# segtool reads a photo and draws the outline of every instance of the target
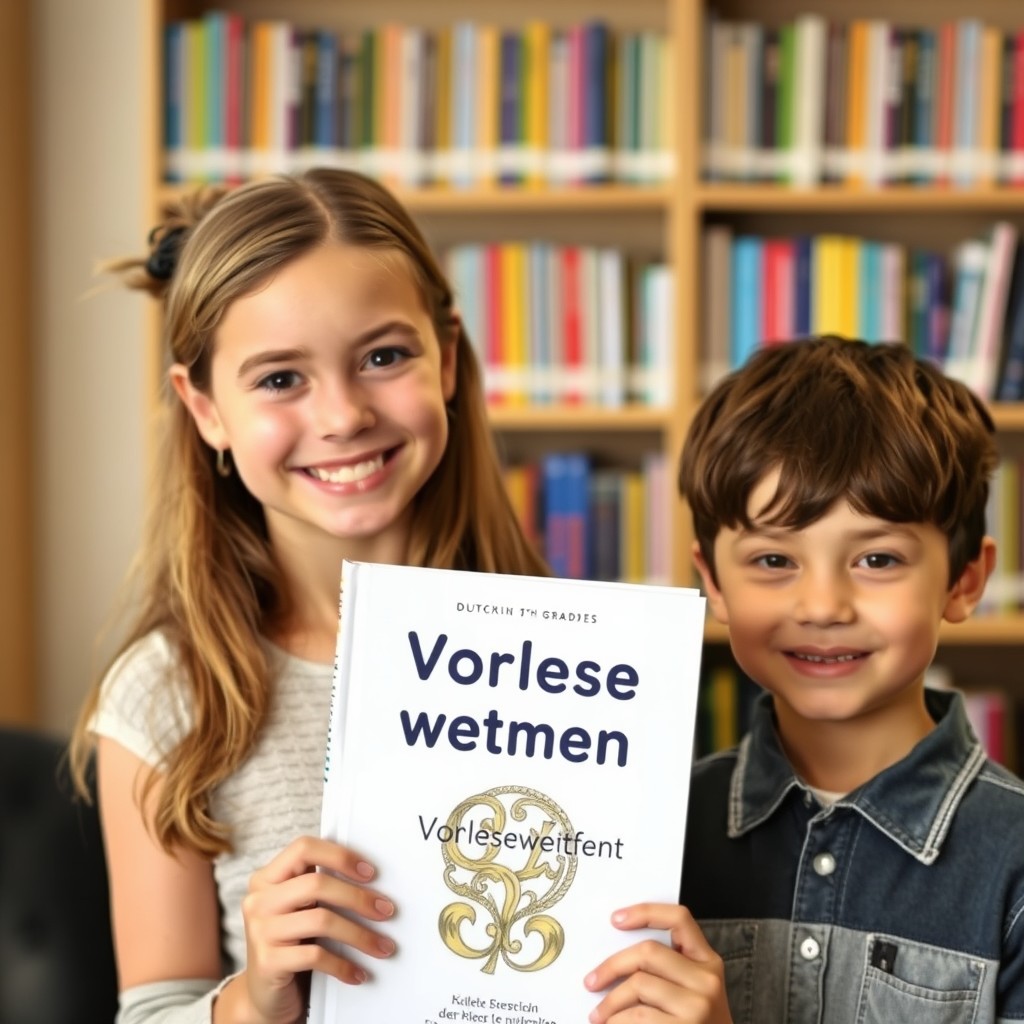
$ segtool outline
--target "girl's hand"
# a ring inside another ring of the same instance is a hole
[[[652,939],[640,942],[609,957],[585,979],[585,986],[592,991],[600,991],[619,981],[591,1013],[589,1020],[594,1024],[627,1024],[632,1021],[697,1024],[732,1024],[726,996],[723,961],[708,943],[689,911],[680,905],[645,903],[615,911],[611,922],[623,931],[646,927],[670,931],[671,947]]]
[[[375,869],[351,851],[331,841],[303,836],[290,844],[266,866],[253,874],[242,908],[247,940],[247,968],[237,982],[244,981],[249,1003],[257,1018],[270,1024],[292,1024],[304,1015],[305,997],[297,976],[316,968],[348,984],[360,984],[367,973],[355,963],[314,941],[325,938],[380,959],[392,955],[395,944],[354,918],[381,921],[391,917],[395,910],[390,900],[364,885],[374,877]]]

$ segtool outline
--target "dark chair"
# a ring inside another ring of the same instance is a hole
[[[102,839],[96,808],[74,798],[63,756],[64,742],[34,731],[0,728],[0,1024],[112,1024],[117,1010],[117,984],[109,916],[108,891]]]

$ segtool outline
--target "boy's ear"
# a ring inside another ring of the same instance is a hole
[[[728,611],[723,596],[714,579],[713,574],[702,553],[699,542],[693,541],[691,552],[694,563],[701,577],[703,588],[707,598],[709,607],[716,620],[723,624],[728,624]]]
[[[988,579],[995,567],[996,559],[996,548],[994,540],[987,536],[982,539],[981,549],[978,557],[967,564],[962,573],[949,592],[943,612],[943,618],[952,623],[962,622],[968,618],[977,606],[982,597]]]
[[[217,450],[229,447],[227,435],[215,404],[210,396],[196,388],[190,381],[187,368],[182,364],[177,363],[172,365],[169,371],[169,379],[174,390],[191,415],[203,440],[211,447]]]

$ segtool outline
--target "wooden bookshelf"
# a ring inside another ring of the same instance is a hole
[[[0,114],[8,149],[0,167],[0,232],[5,240],[0,250],[0,306],[4,311],[4,330],[0,339],[3,361],[13,385],[0,403],[0,461],[6,481],[0,500],[0,647],[4,662],[0,692],[0,723],[30,724],[38,718],[39,704],[35,678],[33,552],[33,445],[31,329],[30,318],[31,271],[30,188],[30,0],[11,0],[0,6]]]
[[[939,238],[950,247],[968,230],[981,230],[998,217],[1011,217],[1024,225],[1024,189],[911,187],[861,188],[818,186],[807,188],[703,182],[700,176],[706,21],[710,4],[702,0],[577,0],[556,6],[539,0],[446,1],[426,6],[413,0],[380,0],[371,7],[348,0],[236,0],[228,6],[250,18],[285,17],[297,23],[332,28],[360,28],[390,20],[433,27],[462,18],[518,26],[536,18],[559,25],[596,17],[620,28],[656,28],[667,32],[673,57],[675,81],[673,149],[676,173],[670,185],[567,188],[436,188],[395,190],[408,207],[432,227],[440,224],[445,235],[471,240],[478,230],[495,236],[526,219],[556,226],[562,236],[603,231],[609,245],[641,223],[654,223],[658,244],[670,265],[675,294],[673,407],[495,406],[492,414],[495,428],[515,443],[554,447],[584,435],[594,451],[616,453],[623,440],[662,452],[674,467],[686,428],[700,400],[701,235],[706,223],[725,220],[744,230],[799,232],[803,230],[883,230],[887,237]],[[145,96],[152,114],[146,143],[151,213],[181,189],[162,182],[161,99],[162,27],[171,19],[197,16],[217,4],[182,0],[149,0],[148,47],[152,58]],[[882,0],[857,4],[856,17],[896,18],[909,24],[930,25],[969,15],[1005,27],[1024,23],[1024,14],[1001,0],[981,0],[968,11],[962,0],[902,0],[895,10]],[[942,634],[943,645],[1005,649],[1024,644],[1024,615],[978,619]],[[767,6],[754,0],[723,0],[715,5],[720,17],[781,23],[807,11],[805,0],[782,0]],[[671,508],[673,582],[689,586],[694,581],[689,554],[692,532],[685,507],[676,500]],[[1024,440],[1024,405],[995,405],[992,410],[1002,441]],[[851,20],[850,5],[839,0],[821,0],[809,8],[830,18]],[[714,645],[725,642],[724,632],[710,623],[706,635]],[[156,380],[161,364],[156,354],[150,364]]]

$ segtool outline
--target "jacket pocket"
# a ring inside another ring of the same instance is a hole
[[[966,955],[885,935],[871,934],[866,939],[865,964],[857,1017],[858,1024],[890,1024],[895,1021],[912,1021],[916,1024],[973,1024],[976,1019],[986,967],[984,962]]]
[[[741,920],[722,921],[699,921],[700,925],[708,942],[723,960],[725,979],[729,1005],[734,1024],[752,1024],[753,1016],[754,957],[758,927],[756,922]]]

